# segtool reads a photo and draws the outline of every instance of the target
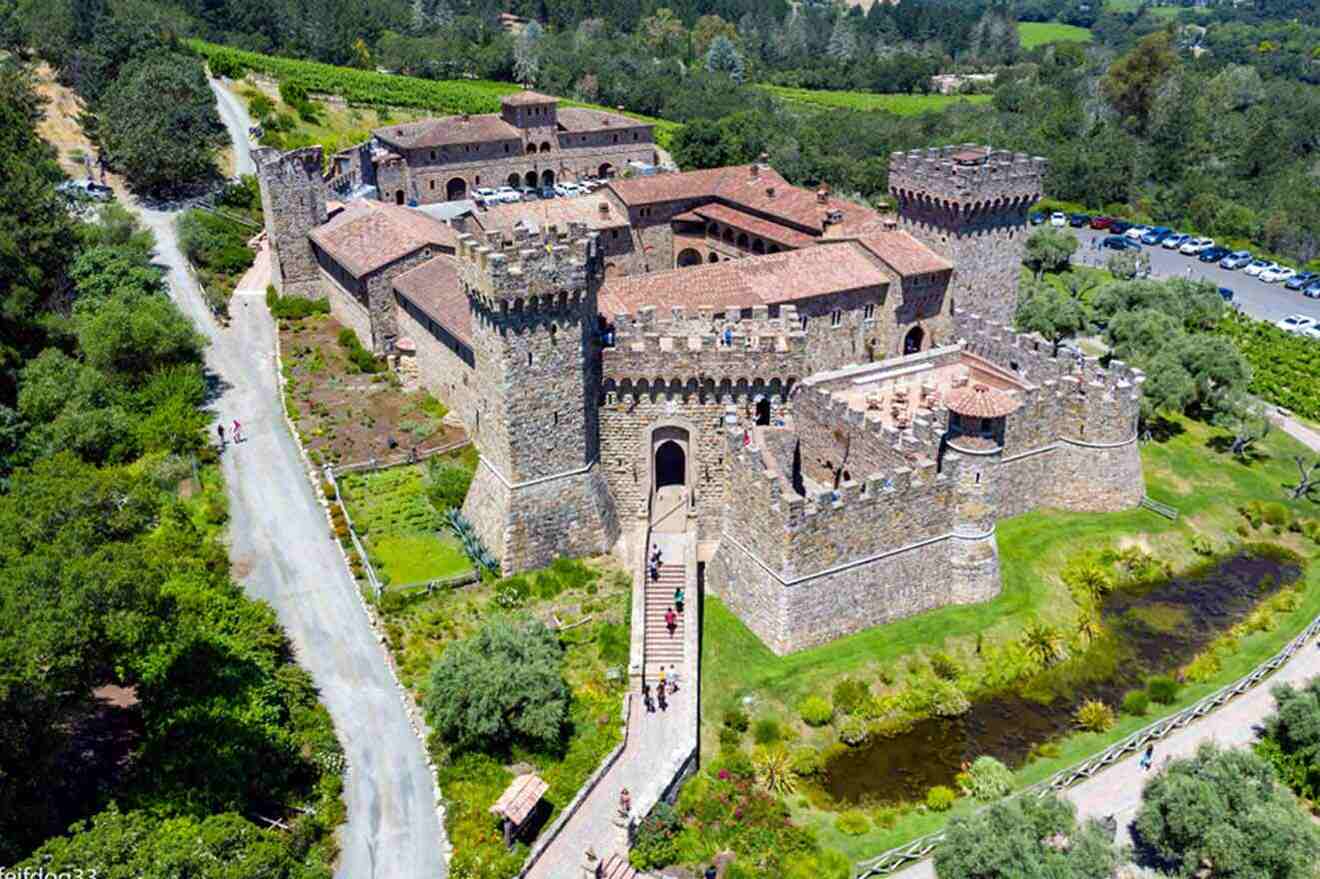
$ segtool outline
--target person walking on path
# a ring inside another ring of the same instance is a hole
[[[679,687],[678,686],[679,674],[675,665],[671,664],[669,667],[669,674],[667,680],[668,680],[671,694],[678,692]]]
[[[667,701],[664,687],[660,686],[657,690],[659,707],[662,712],[667,710]]]
[[[658,581],[659,573],[658,565],[653,560],[649,565],[648,573],[651,581]]]
[[[677,612],[681,614],[684,610],[684,602],[685,598],[683,586],[680,586],[675,589],[673,601],[674,606]]]
[[[667,689],[667,680],[665,668],[662,665],[659,674],[659,689],[663,694]]]
[[[662,552],[657,544],[653,544],[650,559],[653,564],[658,567],[662,562]]]
[[[219,439],[219,445],[222,452],[226,446],[225,432],[223,424],[217,424],[217,432]]]
[[[642,692],[644,704],[647,713],[655,713],[655,705],[653,700],[650,686],[644,680],[642,686]]]
[[[620,815],[626,818],[630,816],[632,802],[629,790],[625,787],[620,791],[619,807]]]
[[[1153,760],[1153,744],[1148,744],[1139,761],[1140,767],[1144,770],[1150,770]]]
[[[677,617],[672,607],[665,612],[664,621],[670,637],[673,637],[676,631]]]
[[[235,419],[232,424],[232,434],[234,443],[237,444],[242,442],[241,425],[239,421]]]

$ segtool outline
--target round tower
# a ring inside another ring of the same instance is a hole
[[[595,338],[597,295],[602,273],[596,238],[581,224],[573,224],[565,237],[552,225],[536,236],[517,226],[512,242],[492,231],[483,242],[469,235],[459,238],[459,272],[471,313],[476,405],[468,428],[480,453],[480,464],[463,511],[506,573],[543,566],[559,555],[576,556],[606,552],[618,536],[617,514],[598,463],[600,380]]]
[[[933,250],[951,260],[955,266],[949,291],[957,311],[975,313],[999,323],[1011,324],[1017,308],[1019,276],[1027,232],[1027,211],[1040,198],[1047,159],[970,144],[892,153],[889,168],[889,193],[894,197],[900,226]]]
[[[266,233],[271,252],[271,282],[280,294],[316,298],[322,296],[320,270],[307,233],[327,220],[327,210],[322,164],[322,147],[314,146],[282,153],[268,147],[253,152],[263,209]]]

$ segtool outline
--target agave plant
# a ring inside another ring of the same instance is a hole
[[[1099,612],[1093,604],[1081,609],[1076,625],[1077,633],[1084,642],[1089,644],[1095,641],[1104,632]]]
[[[790,795],[796,790],[796,781],[792,767],[792,760],[786,748],[781,745],[757,748],[753,759],[758,781],[768,792],[779,795]]]
[[[1057,628],[1033,619],[1024,629],[1021,641],[1023,647],[1028,656],[1041,667],[1049,667],[1062,658],[1064,646],[1062,636]]]

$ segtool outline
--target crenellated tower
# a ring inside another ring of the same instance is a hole
[[[1040,199],[1047,160],[971,144],[892,153],[889,170],[889,191],[895,200],[900,226],[955,264],[950,290],[957,312],[974,312],[999,323],[1012,323],[1017,306],[1019,278],[1027,233],[1027,213],[1031,205]]]
[[[603,272],[595,238],[580,224],[573,224],[566,236],[552,225],[536,236],[518,227],[512,241],[493,231],[483,240],[466,234],[459,239],[458,257],[460,277],[472,316],[472,345],[477,367],[473,374],[475,407],[468,428],[480,453],[480,464],[463,511],[507,573],[545,565],[558,555],[579,556],[607,552],[618,536],[617,514],[599,466],[598,398],[600,385],[595,336],[598,290]]]
[[[322,150],[319,145],[282,153],[272,148],[255,149],[252,156],[256,165],[267,236],[271,251],[271,282],[281,294],[315,298],[324,295],[320,288],[320,270],[307,233],[327,220],[326,196],[322,172]]]

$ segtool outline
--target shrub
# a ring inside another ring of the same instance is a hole
[[[719,741],[721,748],[732,749],[736,749],[740,747],[743,734],[734,729],[726,726],[722,726],[719,732]]]
[[[652,811],[639,825],[633,847],[629,853],[629,861],[636,869],[645,871],[658,869],[674,863],[678,860],[679,852],[677,839],[682,830],[682,821],[673,807],[662,801]]]
[[[369,374],[383,372],[386,367],[385,363],[379,359],[370,351],[363,347],[356,334],[351,328],[344,327],[339,333],[337,339],[340,346],[345,349],[350,365],[360,372]]]
[[[888,805],[875,808],[872,815],[872,819],[875,825],[882,829],[888,829],[894,827],[902,813],[899,807]]]
[[[821,753],[816,749],[808,746],[802,746],[797,748],[792,752],[791,769],[797,775],[805,777],[814,775],[822,769]]]
[[[966,792],[976,800],[984,802],[1000,799],[1011,791],[1013,782],[1012,772],[1001,762],[991,756],[986,755],[976,758],[967,774]]]
[[[496,617],[485,623],[475,635],[449,644],[433,667],[424,704],[428,720],[446,741],[462,749],[494,749],[519,740],[541,747],[551,747],[559,743],[569,716],[570,694],[562,674],[562,648],[556,636],[544,624],[526,617]]]
[[[1195,683],[1199,683],[1207,681],[1214,677],[1223,667],[1218,653],[1212,650],[1207,650],[1194,658],[1185,668],[1185,676],[1188,681]]]
[[[334,500],[336,494],[334,485],[330,481],[326,480],[322,482],[321,487],[323,495],[327,500]]]
[[[1151,700],[1156,703],[1167,705],[1173,703],[1176,699],[1180,688],[1178,683],[1170,677],[1161,675],[1150,678],[1147,683],[1147,691]]]
[[[839,739],[846,744],[853,747],[859,746],[865,743],[869,737],[869,730],[866,721],[859,717],[849,716],[844,719],[838,728]]]
[[[772,718],[763,718],[757,721],[753,729],[753,740],[759,745],[769,745],[779,742],[782,736],[778,721]]]
[[[1076,710],[1075,717],[1078,723],[1083,729],[1093,732],[1102,732],[1112,727],[1115,722],[1115,715],[1113,709],[1103,702],[1096,700],[1087,700]]]
[[[845,678],[836,684],[833,690],[833,703],[836,710],[845,714],[854,714],[863,703],[869,695],[869,690],[865,682],[850,678]]]
[[[833,710],[829,702],[821,696],[814,695],[806,698],[799,706],[799,713],[802,719],[808,726],[819,727],[829,723],[833,716]]]
[[[1264,522],[1272,526],[1280,528],[1286,527],[1291,523],[1292,515],[1289,509],[1281,503],[1277,502],[1272,502],[1264,505],[1261,515]]]
[[[936,676],[946,681],[955,681],[962,673],[962,667],[957,661],[943,652],[937,652],[930,657],[930,663],[932,670]]]
[[[863,811],[856,809],[852,809],[839,814],[835,822],[836,829],[847,836],[859,836],[870,830],[871,824]]]
[[[1132,716],[1144,716],[1148,711],[1150,699],[1147,693],[1141,690],[1135,690],[1127,693],[1124,697],[1122,703],[1122,708],[1123,712]]]
[[[750,727],[750,719],[746,712],[739,708],[735,707],[727,710],[724,715],[722,726],[735,730],[739,733],[745,733]]]
[[[956,800],[956,793],[950,788],[943,785],[938,785],[929,789],[926,798],[926,807],[932,811],[945,812],[952,808]]]
[[[314,300],[296,296],[279,296],[272,286],[268,286],[266,299],[268,307],[273,317],[286,320],[300,320],[317,314],[329,314],[330,310],[329,299],[323,298]]]

